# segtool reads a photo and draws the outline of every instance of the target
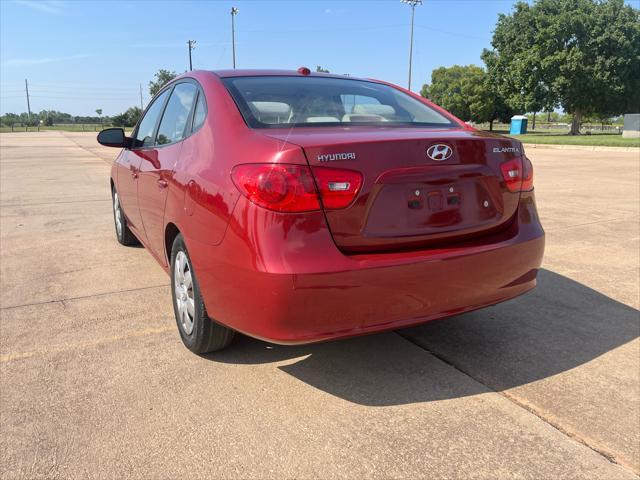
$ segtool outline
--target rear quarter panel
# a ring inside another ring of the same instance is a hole
[[[191,241],[210,246],[219,245],[223,239],[236,203],[240,195],[231,178],[231,172],[234,166],[241,163],[276,162],[307,164],[300,147],[256,133],[247,127],[233,100],[222,83],[215,75],[205,72],[198,72],[194,77],[200,82],[207,101],[208,115],[203,127],[186,139],[176,166],[165,212],[165,231],[168,224],[175,224],[184,237],[188,248]]]

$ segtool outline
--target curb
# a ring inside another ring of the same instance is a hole
[[[640,153],[640,148],[636,147],[626,147],[604,146],[565,145],[547,144],[523,143],[525,150],[529,148],[542,148],[566,150],[598,151],[628,152],[636,152]]]

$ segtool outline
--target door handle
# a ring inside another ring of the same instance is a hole
[[[165,188],[169,185],[168,184],[167,180],[163,179],[159,179],[158,178],[157,183],[160,188]]]
[[[133,169],[132,168],[130,172],[131,174],[131,175],[134,180],[138,178],[138,171]]]

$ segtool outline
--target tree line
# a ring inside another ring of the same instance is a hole
[[[38,125],[51,126],[58,124],[97,124],[130,127],[136,124],[142,113],[140,107],[134,106],[120,114],[112,116],[76,116],[65,112],[61,112],[54,110],[43,110],[39,112],[32,112],[30,116],[26,111],[19,114],[11,113],[6,113],[0,117],[0,124],[10,127],[17,125],[28,126],[36,126]]]
[[[61,112],[54,110],[43,110],[39,112],[32,112],[30,116],[26,111],[19,114],[9,113],[0,116],[0,124],[10,127],[15,125],[30,126],[42,125],[47,126],[51,126],[57,124],[96,124],[117,126],[124,127],[132,127],[136,125],[143,112],[139,106],[134,106],[121,113],[113,116],[102,116],[102,109],[96,109],[97,116],[75,116],[65,112]],[[166,83],[174,78],[178,75],[176,72],[160,69],[149,83],[149,93],[152,98]]]
[[[491,49],[485,49],[481,55],[485,68],[473,65],[441,67],[433,71],[431,84],[422,86],[421,94],[448,110],[463,120],[479,123],[508,122],[513,113],[552,112],[559,107],[571,115],[571,135],[579,134],[580,125],[586,116],[600,121],[620,114],[640,111],[640,10],[625,4],[623,0],[537,0],[531,4],[523,2],[515,3],[512,14],[500,14],[494,31]]]

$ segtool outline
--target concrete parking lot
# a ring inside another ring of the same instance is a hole
[[[168,278],[144,249],[121,247],[114,238],[108,182],[109,166],[117,151],[97,146],[94,134],[45,132],[0,134],[0,430],[0,474],[1,478],[134,477],[161,478],[367,478],[637,478],[640,471],[640,346],[639,295],[640,153],[537,149],[527,151],[535,166],[537,203],[547,234],[546,258],[536,291],[504,304],[407,330],[309,346],[283,347],[241,337],[226,351],[201,357],[189,353],[180,342],[172,312]]]

